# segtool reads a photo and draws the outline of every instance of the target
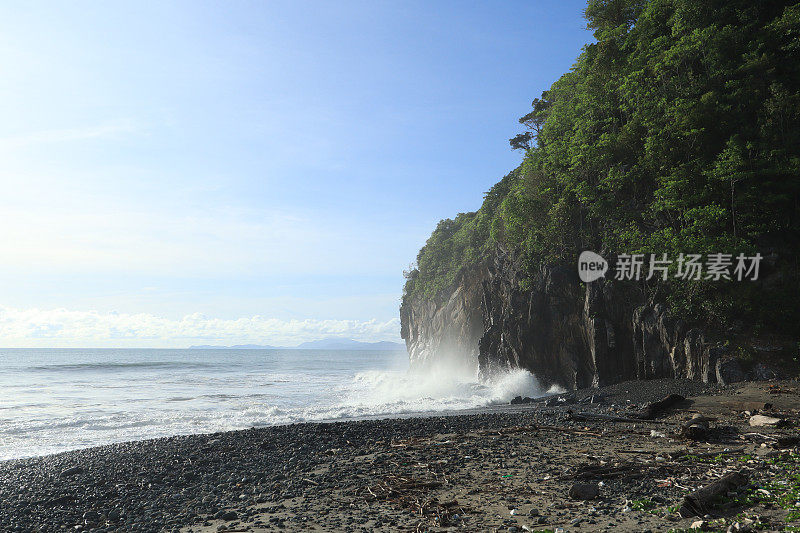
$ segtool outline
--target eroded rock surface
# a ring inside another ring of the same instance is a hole
[[[487,374],[499,369],[519,367],[531,371],[546,385],[555,384],[569,389],[605,385],[625,380],[682,377],[705,382],[717,382],[717,360],[723,355],[722,349],[711,346],[703,332],[671,314],[666,305],[649,303],[635,283],[604,279],[585,284],[580,281],[574,268],[542,267],[532,279],[527,279],[513,254],[498,250],[493,259],[463,274],[448,293],[437,300],[406,298],[401,308],[402,336],[406,342],[412,365],[429,364],[443,355],[476,361],[481,372]]]

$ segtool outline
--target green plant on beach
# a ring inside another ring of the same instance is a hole
[[[800,453],[790,453],[765,460],[765,464],[772,466],[772,476],[769,483],[762,486],[750,486],[745,490],[741,491],[736,497],[728,499],[728,503],[740,507],[747,508],[757,505],[771,504],[786,510],[786,521],[792,522],[800,520],[800,510],[797,506],[800,501]]]
[[[658,505],[649,498],[644,499],[636,500],[631,501],[630,506],[633,510],[642,511],[650,511],[654,510]]]

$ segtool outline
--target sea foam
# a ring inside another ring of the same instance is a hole
[[[19,458],[120,442],[175,435],[213,432],[301,422],[414,415],[479,408],[508,402],[516,396],[539,396],[545,393],[537,378],[525,370],[515,369],[496,373],[488,378],[480,378],[474,361],[451,354],[421,368],[409,369],[406,353],[329,351],[247,350],[5,350],[0,351],[0,459]]]

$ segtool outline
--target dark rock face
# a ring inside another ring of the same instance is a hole
[[[734,357],[728,357],[724,358],[720,358],[716,364],[716,377],[718,383],[725,385],[738,382],[745,381],[748,377],[743,370],[739,360]]]
[[[760,381],[765,381],[777,379],[781,379],[782,377],[781,373],[775,366],[765,363],[760,362],[753,365],[752,374],[753,379]]]
[[[428,364],[438,359],[440,353],[477,363],[481,373],[490,374],[496,370],[518,367],[531,371],[546,385],[556,384],[568,388],[601,386],[630,379],[684,377],[705,382],[715,382],[717,378],[716,359],[723,354],[708,345],[703,332],[671,316],[665,304],[649,304],[635,283],[603,279],[587,284],[580,282],[576,269],[564,267],[542,267],[533,280],[526,281],[514,255],[498,251],[493,260],[463,275],[443,301],[405,300],[401,308],[401,335],[405,339],[412,365]]]

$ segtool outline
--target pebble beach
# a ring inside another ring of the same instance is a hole
[[[14,532],[89,531],[174,532],[236,531],[656,531],[696,527],[725,530],[734,523],[792,524],[784,504],[772,497],[716,510],[705,517],[682,517],[677,509],[686,494],[733,470],[747,468],[749,482],[736,502],[745,501],[747,491],[758,495],[783,474],[773,469],[777,453],[794,466],[794,450],[775,448],[776,436],[794,435],[793,427],[751,429],[744,406],[769,403],[788,420],[798,412],[796,383],[783,383],[778,394],[765,383],[720,387],[679,380],[624,383],[595,391],[580,391],[529,403],[450,415],[287,425],[205,435],[181,436],[111,445],[40,457],[0,462],[0,530]],[[613,416],[669,395],[680,394],[687,398],[685,403],[653,421],[576,420],[575,412]],[[715,419],[707,436],[699,440],[686,440],[675,433],[688,416],[701,411]]]

